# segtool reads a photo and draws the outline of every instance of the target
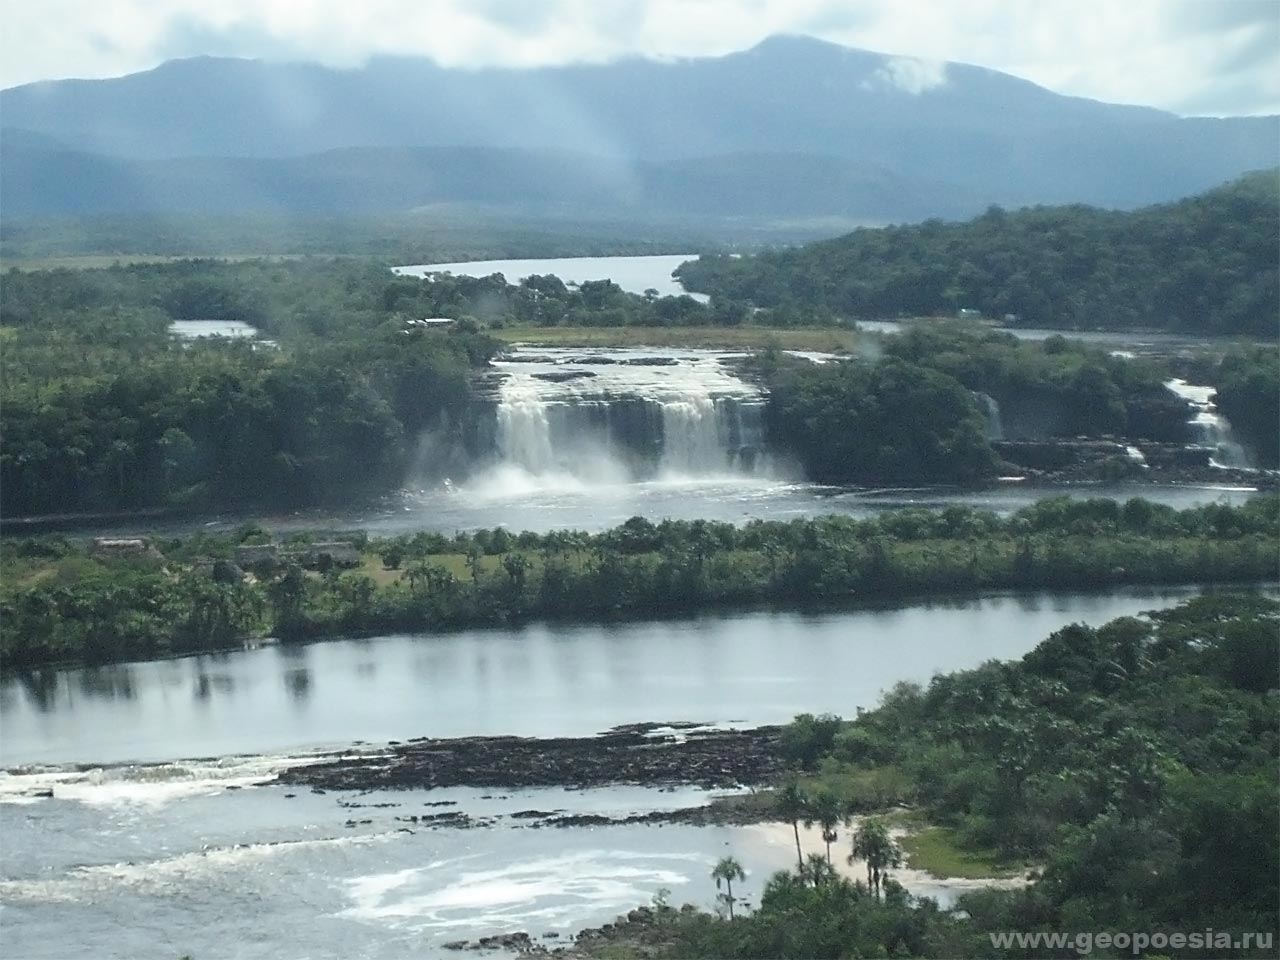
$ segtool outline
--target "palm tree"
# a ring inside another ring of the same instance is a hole
[[[810,829],[815,823],[820,826],[823,840],[826,846],[826,857],[829,864],[831,863],[831,845],[838,840],[838,827],[845,819],[843,805],[835,795],[828,791],[821,791],[808,803],[805,819],[805,826]]]
[[[837,875],[830,861],[815,853],[810,853],[807,858],[799,875],[802,882],[813,885],[816,889],[827,882],[835,879]]]
[[[796,781],[792,780],[785,785],[778,793],[775,802],[775,811],[779,818],[792,824],[795,837],[795,842],[799,869],[803,872],[804,860],[798,830],[800,821],[805,815],[807,807],[807,800]]]
[[[739,862],[733,856],[725,856],[718,861],[711,874],[718,891],[723,881],[727,889],[726,894],[719,896],[728,906],[730,921],[734,917],[733,909],[735,899],[733,895],[732,884],[734,880],[745,881],[745,873]]]
[[[881,822],[875,819],[867,819],[862,823],[854,834],[851,854],[847,860],[851,864],[857,860],[865,861],[868,873],[868,884],[876,898],[880,897],[881,882],[888,869],[901,866],[903,861],[901,849]]]

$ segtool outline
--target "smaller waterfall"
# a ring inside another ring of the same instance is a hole
[[[661,402],[662,432],[662,449],[660,468],[661,473],[688,476],[703,476],[727,470],[729,466],[728,444],[719,414],[718,405],[706,395]]]
[[[988,440],[996,441],[1005,439],[1003,426],[999,404],[993,396],[977,391],[974,395],[985,415],[986,423],[986,436]]]
[[[504,389],[503,399],[497,410],[497,443],[499,455],[503,460],[536,474],[547,472],[555,466],[555,461],[547,406],[538,394],[536,384],[531,380],[513,380]]]
[[[1168,389],[1179,397],[1187,401],[1194,411],[1194,415],[1188,422],[1195,444],[1212,448],[1211,465],[1222,468],[1249,469],[1253,467],[1244,449],[1233,437],[1230,423],[1218,411],[1212,400],[1214,389],[1209,386],[1189,384],[1180,379],[1174,379],[1165,384]]]

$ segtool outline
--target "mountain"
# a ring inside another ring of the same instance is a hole
[[[88,215],[115,213],[384,213],[442,204],[469,204],[503,208],[532,215],[627,216],[638,219],[703,217],[892,219],[966,215],[979,205],[978,199],[955,188],[861,168],[839,158],[810,155],[734,155],[665,162],[633,162],[570,153],[499,148],[347,148],[304,157],[274,158],[195,157],[171,160],[137,160],[69,150],[29,132],[6,130],[0,140],[0,206],[9,216]]]
[[[775,37],[750,50],[721,57],[522,69],[447,69],[425,59],[379,58],[356,70],[219,58],[172,61],[156,69],[115,79],[42,82],[0,91],[0,114],[9,130],[0,142],[5,178],[47,163],[85,182],[64,196],[46,190],[24,202],[10,189],[6,198],[30,211],[113,209],[129,194],[182,205],[294,209],[339,208],[346,204],[413,203],[417,191],[393,183],[423,176],[448,183],[451,196],[504,192],[486,177],[511,175],[512,194],[544,184],[554,202],[597,203],[601,188],[613,207],[648,204],[655,195],[683,209],[689,197],[730,216],[846,214],[870,220],[973,213],[987,205],[1070,202],[1129,207],[1183,196],[1276,161],[1278,118],[1186,119],[1159,111],[1061,96],[1015,77],[968,65],[930,63],[847,48],[809,38]],[[585,183],[547,185],[556,165]],[[212,187],[208,198],[187,195]]]

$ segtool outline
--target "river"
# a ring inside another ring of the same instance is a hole
[[[1094,624],[1174,603],[1195,590],[1130,590],[1101,594],[1024,594],[816,614],[756,612],[663,622],[471,631],[439,636],[393,636],[61,671],[0,683],[2,868],[0,921],[10,956],[387,957],[437,955],[443,942],[516,929],[561,935],[598,924],[668,888],[675,902],[713,903],[710,865],[731,851],[747,866],[746,896],[757,897],[766,876],[792,862],[789,842],[767,827],[614,826],[533,829],[511,814],[528,809],[624,814],[692,805],[707,799],[701,791],[640,789],[483,791],[474,789],[322,794],[259,783],[286,764],[305,761],[314,748],[412,737],[495,733],[584,734],[639,720],[756,724],[784,721],[800,710],[852,713],[899,680],[927,681],[931,674],[1021,655],[1055,628],[1076,620]],[[458,809],[489,824],[471,829],[407,827],[400,816]],[[907,871],[900,876],[912,890],[949,901],[956,886]],[[52,800],[28,795],[41,786],[54,789]]]

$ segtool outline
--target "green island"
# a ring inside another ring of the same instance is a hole
[[[284,641],[518,623],[534,619],[603,620],[777,604],[794,606],[877,603],[923,595],[1010,589],[1098,589],[1137,584],[1255,583],[1271,579],[1280,563],[1280,498],[1267,495],[1237,507],[1213,505],[1179,511],[1147,501],[1045,499],[1006,518],[958,506],[941,511],[903,510],[862,521],[834,516],[786,522],[649,521],[639,516],[599,535],[561,529],[544,534],[493,529],[448,535],[426,532],[380,540],[357,534],[296,533],[280,541],[255,524],[236,534],[81,541],[57,537],[5,539],[0,598],[0,659],[9,671],[69,661],[99,662],[190,653],[269,635]]]

